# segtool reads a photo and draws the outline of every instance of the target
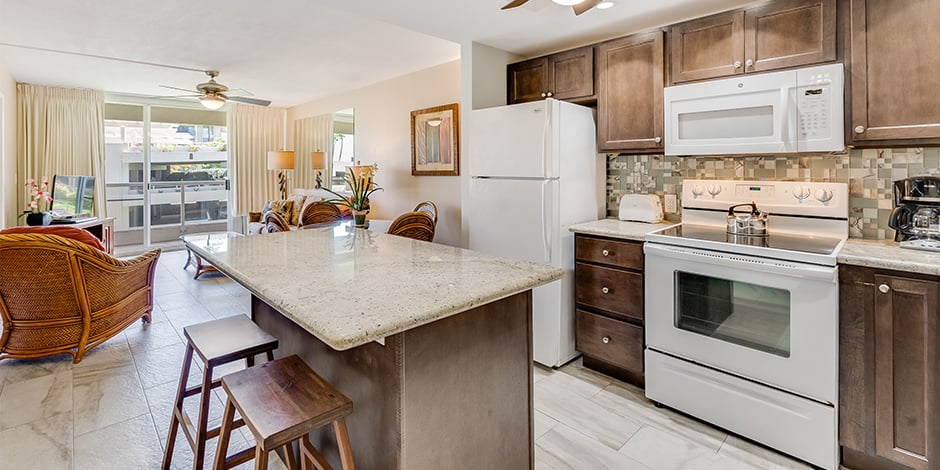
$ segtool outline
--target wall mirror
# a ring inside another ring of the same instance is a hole
[[[351,166],[355,164],[354,125],[354,108],[347,108],[333,113],[333,143],[331,168],[329,173],[331,188],[335,191],[345,190],[344,175],[345,177],[346,166]]]
[[[344,181],[345,167],[354,165],[354,111],[352,107],[331,113],[300,119],[294,121],[294,136],[295,166],[293,188],[317,188],[317,175],[319,171],[321,185],[339,192],[345,189]],[[313,157],[314,152],[324,152],[323,159]]]

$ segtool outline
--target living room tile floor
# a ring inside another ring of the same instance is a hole
[[[137,323],[88,354],[81,363],[73,365],[67,354],[36,360],[0,360],[0,466],[4,469],[120,469],[159,468],[184,349],[182,327],[230,315],[248,314],[249,292],[220,274],[207,274],[193,281],[192,270],[184,271],[186,251],[175,251],[162,254],[156,274],[154,322],[147,326]],[[584,368],[576,361],[556,371],[534,366],[535,400],[536,468],[542,470],[671,469],[785,469],[810,468],[800,462],[678,413],[654,407],[640,389]],[[173,468],[192,468],[192,453],[179,432]],[[210,426],[220,422],[224,393],[217,388],[210,412]],[[230,449],[242,448],[252,440],[244,427],[234,436]],[[271,468],[284,468],[279,460],[272,459]],[[189,401],[191,416],[195,416],[196,401]],[[192,380],[201,377],[201,370],[195,366]],[[214,455],[215,439],[208,446],[210,457]],[[252,461],[238,468],[253,468]]]

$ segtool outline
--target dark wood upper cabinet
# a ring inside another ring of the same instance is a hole
[[[596,46],[598,81],[597,135],[599,151],[618,151],[629,150],[643,152],[660,151],[663,147],[663,91],[664,81],[663,70],[664,48],[662,31],[631,36],[602,43]]]
[[[673,26],[670,33],[673,83],[721,77],[744,73],[767,71],[832,61],[836,59],[836,0],[779,0],[752,8],[723,13]]]
[[[744,52],[744,11],[733,11],[694,20],[673,26],[670,31],[671,57],[671,79],[673,83],[705,79],[743,73]]]
[[[594,92],[594,50],[592,45],[507,65],[508,91],[508,103],[512,104],[540,100],[548,97],[576,102],[593,100]]]
[[[847,266],[841,266],[840,271],[840,441],[844,465],[855,470],[878,469],[908,469],[925,470],[931,467],[930,461],[940,460],[936,453],[940,447],[940,408],[933,405],[940,399],[940,321],[940,283],[936,278]]]
[[[937,92],[935,82],[940,73],[940,34],[936,27],[940,11],[940,2],[929,0],[913,0],[900,2],[876,0],[851,0],[846,59],[851,63],[850,91],[851,103],[851,118],[848,123],[850,140],[857,145],[919,145],[940,143],[940,107],[933,98]]]

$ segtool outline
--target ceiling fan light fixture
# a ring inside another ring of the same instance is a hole
[[[554,3],[565,6],[573,6],[581,3],[585,0],[552,0]]]
[[[225,104],[225,100],[217,95],[212,94],[208,94],[199,98],[200,103],[206,108],[210,110],[216,110],[220,108]]]
[[[602,10],[612,8],[615,4],[615,3],[611,1],[603,1],[595,6],[595,8]]]

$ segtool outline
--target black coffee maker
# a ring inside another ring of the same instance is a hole
[[[930,209],[940,211],[940,177],[928,176],[919,176],[895,181],[893,184],[894,188],[894,208],[889,219],[889,226],[896,231],[895,241],[906,241],[919,237],[915,225],[914,215],[923,210]]]

